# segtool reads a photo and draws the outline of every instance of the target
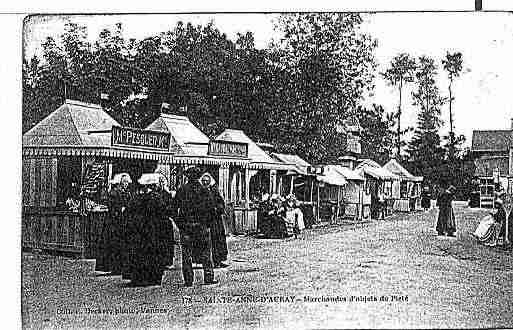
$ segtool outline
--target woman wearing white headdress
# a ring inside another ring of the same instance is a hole
[[[129,212],[131,215],[128,228],[130,241],[129,276],[132,285],[136,286],[155,285],[160,285],[167,261],[167,247],[168,241],[164,239],[163,233],[169,220],[167,216],[166,205],[159,191],[159,173],[148,173],[142,175],[138,182],[144,187],[143,192],[136,197],[129,207]]]
[[[226,235],[223,220],[223,216],[225,213],[225,202],[220,194],[214,178],[207,172],[202,175],[200,179],[201,184],[209,190],[214,207],[212,214],[211,238],[212,244],[212,254],[213,264],[215,268],[223,268],[229,266],[224,263],[227,259],[228,251],[226,239]]]
[[[480,223],[473,235],[475,237],[483,244],[489,246],[496,246],[499,242],[501,231],[506,221],[506,212],[503,205],[503,201],[499,198],[495,200],[494,206],[496,210],[488,216],[484,218]]]

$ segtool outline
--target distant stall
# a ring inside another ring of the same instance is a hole
[[[347,183],[344,187],[343,192],[343,211],[341,215],[347,218],[351,218],[355,220],[363,220],[369,213],[368,211],[364,212],[363,202],[365,193],[364,185],[365,179],[356,171],[340,165],[332,165],[335,171],[342,175],[347,181]]]
[[[383,167],[396,175],[397,179],[393,181],[392,188],[392,196],[394,199],[394,210],[402,212],[409,212],[420,208],[420,201],[421,185],[424,178],[411,175],[405,168],[398,163],[395,159],[392,159]]]
[[[379,195],[383,194],[387,212],[389,214],[395,202],[393,196],[392,197],[388,188],[392,186],[393,182],[398,179],[398,177],[374,161],[369,159],[365,159],[360,161],[359,165],[355,169],[360,171],[365,178],[365,190],[364,207],[369,209],[370,213],[370,217],[376,219],[378,216],[380,206],[379,201]]]
[[[348,182],[343,175],[340,174],[335,168],[336,165],[322,165],[322,174],[317,176],[317,195],[316,193],[318,209],[317,212],[319,221],[328,221],[331,223],[335,223],[343,213],[344,206],[343,201],[343,195],[344,193],[343,188]]]
[[[231,186],[225,194],[230,202],[234,213],[234,233],[249,233],[257,231],[257,211],[258,203],[264,194],[273,194],[279,192],[277,172],[280,171],[286,172],[292,168],[292,166],[285,164],[274,159],[262,149],[241,130],[227,129],[215,138],[215,142],[230,143],[247,144],[247,156],[249,160],[248,166],[243,168],[237,167],[233,167],[225,168],[224,174],[230,178]],[[236,182],[241,182],[240,191],[235,188],[239,186]]]
[[[288,170],[281,184],[281,194],[284,196],[292,194],[297,198],[301,205],[300,207],[305,217],[305,223],[315,223],[320,220],[316,217],[317,203],[315,198],[314,200],[314,192],[317,186],[316,175],[311,164],[310,164],[297,155],[288,154],[272,153],[273,157],[282,163],[291,165],[293,168]]]

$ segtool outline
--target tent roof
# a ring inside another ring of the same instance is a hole
[[[113,126],[118,126],[120,125],[98,105],[71,100],[66,100],[64,104],[54,111],[35,126],[23,135],[22,142],[23,146],[39,147],[58,146],[110,146],[111,142],[111,136],[110,131]]]
[[[356,171],[352,170],[349,168],[339,165],[333,165],[335,170],[342,175],[349,181],[364,181],[364,177],[363,177]]]
[[[365,159],[358,165],[356,169],[362,171],[366,174],[380,180],[393,180],[399,178],[395,174],[381,166],[375,161],[369,159]]]
[[[190,121],[188,117],[168,114],[162,114],[145,129],[160,131],[169,132],[176,143],[182,146],[189,144],[208,144],[210,141],[208,137]]]
[[[297,155],[290,154],[286,154],[272,153],[272,156],[282,162],[287,164],[291,164],[294,168],[293,171],[294,171],[301,175],[307,175],[307,168],[311,166],[310,164]]]
[[[394,159],[392,159],[384,165],[384,168],[393,173],[400,178],[403,179],[411,181],[418,182],[423,181],[423,177],[418,177],[411,174],[401,165]]]
[[[333,185],[340,186],[346,185],[348,181],[346,179],[343,175],[336,170],[336,165],[325,165],[324,168],[324,175],[318,175],[317,178],[318,181],[323,182],[327,184]]]
[[[248,145],[248,158],[253,162],[259,163],[280,164],[282,163],[274,159],[263,150],[241,130],[227,129],[223,132],[217,136],[215,140],[222,141],[234,142],[245,143]]]

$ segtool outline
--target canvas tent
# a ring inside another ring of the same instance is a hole
[[[383,167],[396,175],[397,179],[393,181],[392,190],[392,196],[395,200],[394,207],[395,210],[406,212],[414,210],[419,207],[420,201],[420,185],[424,178],[412,175],[400,164],[394,159],[392,159]]]
[[[369,208],[372,218],[378,218],[381,205],[380,206],[378,199],[378,194],[383,193],[385,198],[385,204],[390,204],[390,207],[387,207],[387,211],[392,209],[391,193],[390,192],[393,180],[397,180],[397,176],[381,166],[376,162],[369,159],[364,160],[360,160],[360,162],[356,168],[365,178],[365,182],[364,207]]]
[[[352,170],[349,168],[339,165],[333,165],[333,168],[347,180],[347,183],[344,187],[343,194],[343,198],[344,210],[343,214],[345,217],[349,217],[360,220],[364,218],[364,214],[369,214],[363,209],[364,188],[364,184],[365,180],[363,176],[358,173],[358,171]]]

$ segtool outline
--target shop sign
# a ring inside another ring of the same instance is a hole
[[[113,126],[111,140],[113,146],[128,146],[158,149],[169,150],[170,146],[170,134],[166,132],[162,132],[156,131],[139,129]]]
[[[227,141],[211,141],[209,145],[209,154],[215,156],[223,156],[240,157],[247,158],[248,154],[248,146],[246,143],[242,143]]]

